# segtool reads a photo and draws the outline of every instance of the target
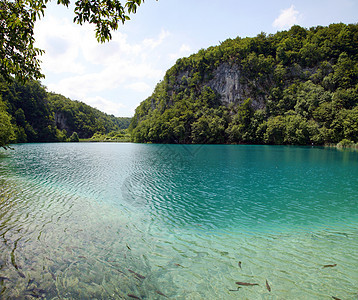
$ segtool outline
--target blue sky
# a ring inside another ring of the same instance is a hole
[[[52,92],[60,93],[69,98],[82,101],[107,113],[127,117],[133,116],[135,108],[144,100],[151,95],[155,86],[177,59],[195,53],[200,49],[216,45],[228,38],[243,37],[253,37],[261,32],[272,33],[290,28],[294,23],[307,28],[319,25],[325,26],[334,23],[357,23],[358,0],[276,0],[260,0],[252,1],[230,0],[222,1],[200,0],[146,0],[131,19],[123,25],[114,33],[111,41],[104,44],[97,43],[92,25],[81,26],[73,23],[73,10],[51,3],[46,10],[44,18],[36,23],[35,32],[36,46],[45,50],[45,54],[41,57],[43,74],[47,77],[41,81]]]

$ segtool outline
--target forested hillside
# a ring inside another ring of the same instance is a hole
[[[130,126],[133,141],[138,142],[171,143],[234,143],[319,145],[328,143],[349,142],[358,142],[358,24],[333,24],[327,27],[320,26],[307,29],[294,25],[290,30],[268,35],[262,33],[253,38],[243,38],[229,39],[214,47],[203,49],[187,58],[179,59],[173,67],[167,71],[165,77],[157,86],[152,95],[138,106]]]
[[[47,92],[45,88],[37,81],[30,81],[25,84],[14,81],[11,85],[0,78],[0,119],[1,123],[0,132],[0,147],[9,143],[66,141],[72,136],[74,132],[81,138],[90,138],[96,133],[103,134],[127,128],[130,122],[130,118],[119,118],[106,114],[79,101],[73,101],[61,95]]]

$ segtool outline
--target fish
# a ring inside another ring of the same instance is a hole
[[[33,283],[36,281],[33,279],[29,279],[27,286],[28,287]]]
[[[43,295],[47,293],[46,292],[45,290],[34,287],[30,289],[28,289],[25,291],[26,293],[27,294],[34,297],[39,298],[41,297],[41,299]]]
[[[23,274],[23,273],[18,270],[18,273],[20,277],[25,278],[27,277]]]
[[[6,277],[0,276],[0,281],[2,281],[6,280],[11,281],[10,279]]]
[[[146,277],[142,275],[137,273],[134,271],[130,269],[128,269],[129,272],[133,274],[140,279],[145,279]]]
[[[81,255],[79,256],[77,257],[80,258],[86,259],[87,257]]]
[[[240,282],[236,282],[237,285],[248,286],[255,286],[260,284],[254,283]]]
[[[42,295],[41,295],[34,293],[30,292],[32,293],[28,292],[24,295],[28,295],[31,296],[35,298],[42,298]]]
[[[168,298],[166,295],[161,292],[157,290],[156,292],[155,290],[156,293],[167,298]]]
[[[138,300],[142,299],[132,294],[127,294],[128,297],[135,299],[140,299]]]
[[[271,288],[267,280],[266,281],[266,287],[269,292],[271,292]]]
[[[240,291],[238,290],[242,287],[237,287],[237,289],[229,289],[229,291]]]
[[[182,267],[185,268],[183,266],[177,263],[173,264],[178,267]]]
[[[56,277],[54,273],[50,272],[51,276],[53,280],[56,280]]]
[[[241,264],[241,260],[240,262],[239,260],[238,265],[240,268],[241,269],[242,269]]]
[[[341,299],[334,296],[331,297],[336,300],[341,300]]]
[[[54,262],[54,260],[48,257],[45,257],[46,259],[51,261]]]
[[[30,292],[40,293],[43,294],[47,292],[43,289],[40,289],[36,287],[34,287],[29,289],[28,289],[25,291]]]
[[[127,243],[126,246],[130,251],[131,249]]]
[[[338,265],[336,264],[326,264],[328,265],[324,265],[323,268],[332,267],[334,267]]]

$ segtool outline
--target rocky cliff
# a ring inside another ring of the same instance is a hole
[[[130,127],[134,141],[147,142],[192,143],[246,143],[303,144],[337,142],[343,139],[358,140],[358,124],[352,121],[358,111],[357,105],[358,101],[358,25],[333,24],[327,27],[315,27],[307,29],[295,25],[288,31],[279,32],[273,35],[260,34],[254,38],[243,38],[230,39],[217,46],[203,49],[187,58],[179,59],[174,66],[167,71],[165,77],[157,86],[151,97],[142,102],[137,109]]]

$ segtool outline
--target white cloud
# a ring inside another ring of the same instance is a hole
[[[142,100],[150,94],[156,83],[162,79],[166,71],[174,61],[167,55],[176,49],[175,60],[190,52],[190,46],[182,44],[173,37],[169,31],[162,29],[153,36],[128,37],[124,30],[112,32],[112,40],[103,44],[98,43],[94,35],[94,26],[86,24],[80,26],[73,23],[68,19],[62,18],[54,14],[49,14],[36,23],[35,32],[36,46],[45,50],[45,54],[41,57],[42,63],[42,70],[46,77],[42,82],[47,86],[49,91],[59,93],[74,100],[79,100],[95,106],[99,109],[111,113],[122,108],[122,115],[130,115],[132,110]],[[120,98],[122,103],[115,107],[114,102],[109,103],[107,99],[115,101]]]
[[[158,81],[163,77],[164,73],[163,71],[154,67],[147,63],[143,63],[127,62],[114,59],[112,65],[105,66],[101,71],[67,77],[58,81],[58,82],[48,84],[49,90],[65,95],[68,97],[76,99],[84,99],[89,94],[94,94],[119,88],[129,88],[141,92],[150,90],[150,85],[144,81],[149,81],[150,83]]]
[[[127,35],[120,32],[115,32],[111,41],[100,45],[94,37],[93,28],[87,25],[81,26],[71,23],[67,20],[49,16],[36,24],[36,46],[47,51],[41,58],[42,62],[42,68],[46,75],[52,73],[62,75],[57,82],[46,83],[49,90],[62,94],[73,99],[84,101],[90,101],[87,99],[97,99],[95,103],[108,112],[109,105],[105,105],[104,99],[95,97],[98,93],[119,88],[130,89],[141,93],[150,91],[151,85],[161,79],[165,70],[161,69],[157,62],[153,60],[153,52],[159,61],[160,55],[157,50],[170,34],[167,30],[162,30],[156,37],[144,39],[136,43],[129,43]],[[147,54],[152,55],[150,60]]]
[[[163,30],[162,30],[158,38],[156,39],[144,39],[143,41],[143,45],[148,48],[153,49],[159,46],[165,39],[166,38],[171,35],[170,34],[169,31]]]
[[[66,72],[67,73],[71,73],[80,74],[85,72],[86,66],[80,63],[78,58],[80,54],[79,48],[76,42],[81,40],[81,32],[76,28],[66,19],[57,19],[51,16],[44,21],[37,22],[35,28],[36,46],[45,50],[45,54],[41,57],[43,70],[45,73],[52,72],[57,74]]]
[[[102,97],[98,96],[94,97],[90,97],[86,98],[84,102],[85,102],[91,106],[96,108],[108,114],[119,115],[121,115],[122,111],[125,106],[121,103],[110,101]]]
[[[129,89],[142,93],[146,93],[151,91],[151,86],[144,82],[137,82],[130,84],[126,86]]]
[[[175,60],[174,61],[179,58],[185,56],[189,55],[191,53],[191,49],[189,45],[185,44],[182,44],[178,52],[169,54],[170,61],[171,60]]]
[[[290,27],[293,25],[298,24],[299,12],[296,10],[295,9],[294,5],[291,5],[291,7],[286,9],[281,10],[281,12],[279,16],[274,20],[273,25],[276,28],[280,29],[280,30],[289,28]]]

